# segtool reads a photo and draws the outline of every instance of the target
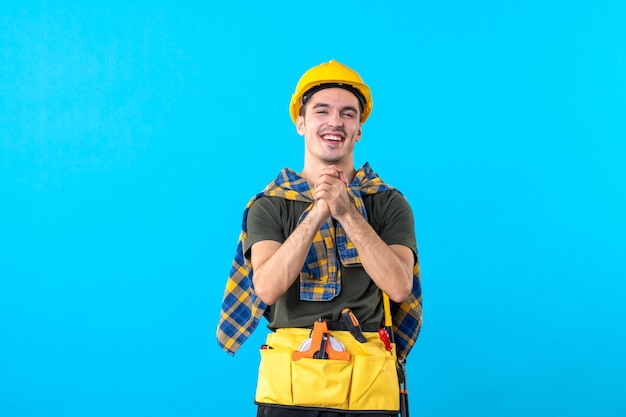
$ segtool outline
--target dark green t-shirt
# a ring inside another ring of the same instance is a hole
[[[289,289],[270,309],[270,322],[268,327],[272,329],[286,327],[310,327],[317,319],[321,318],[331,321],[339,321],[341,309],[350,307],[361,323],[373,324],[379,327],[383,322],[383,309],[380,291],[361,266],[346,267],[342,265],[341,291],[334,299],[327,301],[305,301],[300,299],[300,284],[298,278]],[[412,210],[403,195],[395,191],[388,191],[362,197],[369,223],[383,241],[389,245],[396,244],[407,246],[417,255],[417,251]],[[254,202],[248,211],[247,228],[248,236],[244,252],[249,258],[249,251],[254,243],[265,240],[271,240],[283,243],[296,227],[300,217],[310,203],[288,200],[278,197],[261,197]]]

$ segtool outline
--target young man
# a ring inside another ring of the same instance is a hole
[[[399,407],[395,364],[382,372],[386,379],[369,381],[363,394],[358,394],[361,384],[357,363],[377,356],[385,363],[389,362],[385,355],[398,355],[401,365],[415,342],[421,326],[421,298],[418,262],[412,211],[403,195],[382,181],[367,163],[355,170],[354,147],[362,138],[362,126],[373,110],[370,89],[355,71],[332,60],[308,70],[301,78],[292,97],[290,111],[298,133],[304,138],[304,163],[300,174],[286,168],[263,191],[255,196],[246,207],[239,244],[226,289],[218,331],[218,340],[223,349],[233,354],[254,329],[263,314],[268,320],[275,351],[263,352],[256,398],[261,416],[288,416],[355,415],[367,412],[368,416],[397,414]],[[376,331],[389,323],[393,311],[394,351]],[[301,365],[309,362],[314,367],[339,366],[298,376]],[[323,342],[316,350],[306,346],[319,341],[317,323],[322,323]],[[346,314],[358,321],[356,329],[344,321]],[[308,388],[321,387],[318,393],[301,392],[303,383]],[[395,378],[396,389],[390,393],[386,387]],[[335,385],[339,387],[333,398],[325,398],[327,391],[334,392]],[[309,349],[315,356],[294,354]],[[391,300],[392,308],[386,308],[385,295]],[[334,358],[335,349],[343,353]],[[345,370],[347,377],[338,377]],[[284,353],[284,359],[275,359]]]

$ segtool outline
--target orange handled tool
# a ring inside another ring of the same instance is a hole
[[[358,320],[350,308],[344,308],[341,313],[342,320],[354,338],[361,343],[367,342],[367,340],[363,334],[360,324]]]
[[[329,337],[328,327],[326,321],[318,321],[314,323],[310,346],[306,351],[294,351],[292,355],[293,362],[303,358],[323,359],[342,360],[350,361],[350,353],[346,351],[341,352],[334,349],[329,341]]]

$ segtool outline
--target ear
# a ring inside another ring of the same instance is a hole
[[[361,125],[360,125],[358,130],[356,138],[356,142],[359,142],[361,140],[362,136],[362,132]]]
[[[304,117],[302,116],[298,116],[296,120],[296,125],[297,131],[299,135],[304,136],[305,131],[304,126]]]

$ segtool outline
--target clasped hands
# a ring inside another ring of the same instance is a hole
[[[315,183],[313,194],[315,202],[313,208],[319,212],[320,219],[326,220],[329,216],[341,221],[344,216],[354,209],[354,205],[347,191],[348,181],[342,169],[337,166],[333,165],[323,169]]]

